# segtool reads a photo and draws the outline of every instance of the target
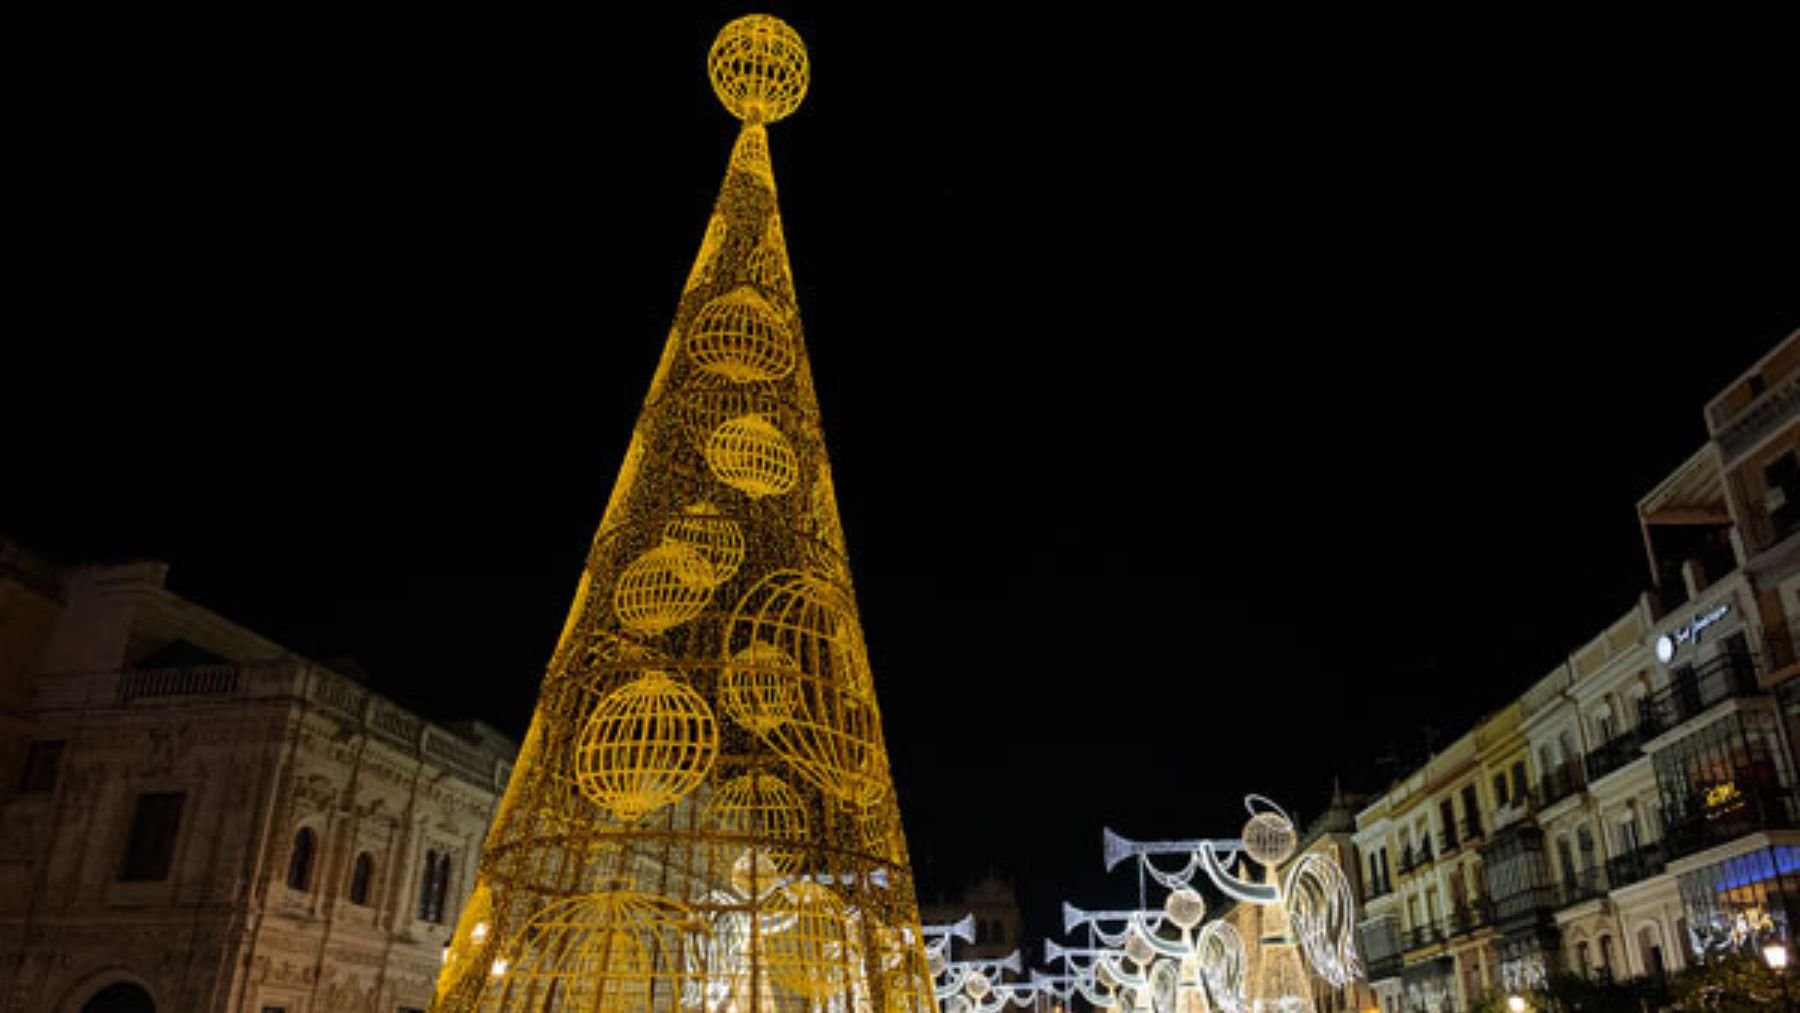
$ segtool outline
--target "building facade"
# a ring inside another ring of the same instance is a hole
[[[1795,938],[1800,911],[1800,810],[1796,806],[1795,744],[1800,721],[1800,457],[1800,331],[1788,337],[1705,407],[1710,440],[1637,503],[1651,579],[1641,599],[1519,696],[1360,809],[1352,839],[1364,885],[1361,939],[1376,1000],[1384,1013],[1452,1013],[1500,993],[1539,987],[1558,972],[1605,980],[1661,976],[1689,965],[1705,950]]]
[[[10,545],[0,555],[0,663],[10,721],[0,756],[0,1009],[11,1013],[104,1010],[403,1013],[429,1006],[439,964],[517,746],[490,727],[435,725],[331,667],[302,658],[170,591],[160,563],[57,569]]]

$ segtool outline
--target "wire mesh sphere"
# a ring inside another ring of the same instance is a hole
[[[791,304],[793,300],[793,287],[788,256],[779,218],[771,215],[763,238],[745,261],[745,273],[749,280],[763,290]],[[792,335],[791,323],[787,330]]]
[[[508,1010],[529,1003],[528,997],[554,993],[562,1002],[557,1008],[626,1013],[679,1010],[679,997],[699,976],[700,961],[693,959],[705,929],[687,908],[668,898],[628,890],[578,896],[553,903],[532,917],[522,931],[513,936],[490,976],[482,1010]]]
[[[576,748],[576,783],[583,794],[627,823],[690,795],[706,778],[718,753],[718,728],[712,711],[698,692],[660,671],[651,671],[604,696],[583,728]]]
[[[806,49],[798,33],[779,19],[766,15],[749,15],[730,22],[719,32],[708,54],[708,71],[715,92],[728,111],[746,123],[763,124],[779,121],[797,109],[805,95],[809,78],[809,64]]]
[[[704,448],[704,457],[716,477],[727,485],[755,498],[786,494],[798,481],[799,459],[786,436],[764,415],[750,414],[729,420],[713,431]]]
[[[655,635],[694,619],[705,611],[716,585],[713,567],[699,551],[681,542],[665,541],[634,559],[621,573],[613,593],[614,611],[626,629],[642,634]]]
[[[1244,849],[1251,859],[1265,866],[1277,866],[1291,857],[1297,847],[1297,835],[1293,824],[1282,814],[1270,811],[1262,811],[1254,813],[1246,824],[1242,833]]]
[[[703,305],[689,324],[685,346],[689,358],[701,368],[735,382],[774,381],[790,375],[798,360],[798,351],[789,320],[752,287],[742,286]]]
[[[763,949],[765,966],[776,985],[815,1002],[848,994],[856,969],[857,955],[853,922],[846,906],[834,891],[820,884],[802,880],[783,885],[765,909]]]
[[[773,644],[757,640],[731,658],[721,677],[721,702],[727,714],[740,725],[757,734],[769,733],[790,719],[802,705],[802,672],[794,659]]]
[[[772,572],[747,591],[735,609],[726,634],[726,645],[772,644],[794,663],[792,684],[800,690],[797,705],[781,723],[765,727],[757,733],[812,784],[853,805],[869,806],[885,798],[890,786],[867,659],[854,606],[846,591],[816,574],[784,569]]]
[[[1173,924],[1182,929],[1191,929],[1200,924],[1204,918],[1207,910],[1206,904],[1201,894],[1189,887],[1182,887],[1171,892],[1164,902],[1164,912]]]
[[[741,525],[733,519],[720,515],[712,504],[703,502],[689,506],[682,515],[671,520],[663,527],[664,543],[672,542],[690,548],[704,560],[710,568],[709,581],[714,586],[730,580],[742,565],[746,551],[746,542]]]
[[[707,802],[700,821],[709,832],[726,838],[724,850],[735,854],[753,850],[753,860],[743,871],[757,883],[766,883],[776,876],[789,876],[801,871],[805,858],[804,846],[809,836],[808,808],[798,792],[779,778],[766,772],[750,772],[721,785]],[[740,874],[734,858],[733,885],[751,897],[761,892],[735,880]]]

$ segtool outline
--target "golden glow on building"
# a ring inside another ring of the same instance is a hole
[[[706,61],[717,96],[742,123],[723,184],[539,696],[530,731],[481,857],[474,894],[448,950],[433,1010],[735,1013],[837,1009],[924,1013],[934,1007],[913,886],[780,223],[766,128],[796,109],[810,77],[805,49],[794,30],[772,17],[749,16],[721,31]]]

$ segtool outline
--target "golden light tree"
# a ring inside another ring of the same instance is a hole
[[[912,880],[781,227],[766,127],[796,109],[808,88],[808,57],[797,33],[773,17],[746,16],[723,28],[707,58],[717,97],[742,123],[720,192],[554,654],[519,759],[481,854],[476,884],[447,951],[432,1010],[615,1013],[935,1013]]]

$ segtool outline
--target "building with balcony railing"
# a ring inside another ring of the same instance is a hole
[[[215,1011],[422,1010],[429,1005],[443,950],[472,879],[473,863],[516,753],[515,743],[485,725],[435,723],[375,691],[347,667],[309,661],[168,590],[160,563],[60,569],[6,546],[0,553],[0,599],[35,596],[38,607],[0,610],[0,641],[35,649],[0,653],[0,682],[30,686],[30,701],[0,775],[0,1010],[134,1009]]]
[[[1800,332],[1795,332],[1706,407],[1710,443],[1678,464],[1637,506],[1651,579],[1637,603],[1476,729],[1474,759],[1434,757],[1359,812],[1356,845],[1363,854],[1397,855],[1398,878],[1369,883],[1365,936],[1383,939],[1383,1011],[1464,1009],[1481,991],[1469,968],[1494,969],[1490,981],[1509,989],[1527,988],[1562,969],[1606,979],[1665,974],[1693,960],[1696,946],[1744,945],[1774,936],[1793,940],[1800,911],[1800,826],[1794,745],[1800,738],[1800,368]],[[1476,856],[1485,889],[1451,893],[1466,856]],[[1459,805],[1462,771],[1459,762],[1474,770],[1468,805]],[[1464,936],[1486,940],[1487,952],[1454,953]]]

